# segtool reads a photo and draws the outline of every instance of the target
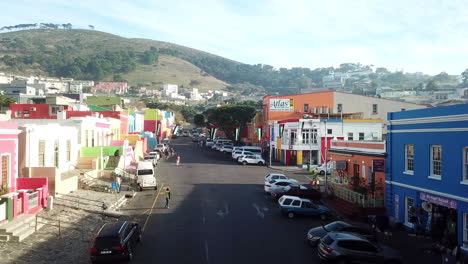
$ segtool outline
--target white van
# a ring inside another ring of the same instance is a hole
[[[257,155],[262,155],[262,148],[257,146],[243,146],[235,149],[237,150],[235,151],[239,151],[242,150],[251,152]]]
[[[137,170],[137,183],[138,187],[141,192],[144,188],[152,188],[157,189],[157,183],[153,166],[153,163],[150,161],[142,161],[138,163]]]

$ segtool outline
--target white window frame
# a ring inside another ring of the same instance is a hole
[[[363,132],[359,132],[358,135],[358,140],[364,140],[365,140],[365,133]],[[362,139],[361,138],[361,133],[362,135]]]
[[[372,107],[372,114],[378,114],[378,104],[373,104]]]
[[[405,222],[404,224],[409,227],[413,227],[413,225],[410,221],[410,217],[408,204],[408,200],[411,199],[412,201],[412,205],[410,206],[414,206],[415,200],[413,197],[405,196]]]
[[[442,172],[442,146],[440,145],[431,145],[430,148],[430,173],[429,178],[434,179],[441,180]],[[440,160],[438,161],[434,160],[434,149],[436,148],[440,148]],[[440,174],[434,174],[434,166],[436,162],[439,162],[440,172]]]
[[[347,140],[353,141],[354,139],[354,134],[355,133],[351,132],[346,133],[349,134],[347,136]]]
[[[464,147],[462,153],[463,154],[462,159],[462,167],[463,165],[462,172],[462,179],[461,183],[466,184],[468,184],[468,147]]]
[[[366,179],[366,166],[364,165],[362,165],[362,174],[361,175],[363,179]]]
[[[405,156],[405,170],[404,172],[405,174],[414,175],[414,144],[405,144],[404,146]],[[413,167],[411,171],[411,168],[410,170],[408,164],[409,160],[408,155],[408,147],[411,146],[413,147],[413,153],[412,162]]]
[[[302,143],[305,144],[310,144],[311,142],[311,134],[309,129],[304,129],[301,131],[302,137]]]

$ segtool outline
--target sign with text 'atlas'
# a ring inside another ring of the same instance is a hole
[[[294,109],[293,99],[270,99],[270,111],[293,111]]]

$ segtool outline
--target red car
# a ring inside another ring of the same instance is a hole
[[[309,199],[313,201],[317,201],[321,199],[321,195],[320,191],[314,189],[309,186],[294,184],[285,187],[284,192],[283,190],[279,190],[271,192],[271,195],[273,199],[277,200],[282,196],[284,195],[295,196],[306,199]]]

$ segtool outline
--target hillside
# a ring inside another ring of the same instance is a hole
[[[65,47],[69,48],[65,51],[72,57],[81,56],[91,56],[109,51],[132,51],[139,55],[153,47],[164,50],[164,49],[173,50],[184,56],[201,57],[218,57],[211,54],[166,42],[144,39],[131,39],[93,30],[64,30],[60,29],[54,30],[35,29],[4,33],[0,33],[0,57],[7,55],[14,57],[30,55],[39,50],[47,55]],[[182,85],[187,88],[191,87],[190,82],[202,91],[211,90],[223,90],[228,84],[211,76],[196,66],[185,60],[171,55],[160,54],[157,62],[152,65],[148,65],[138,62],[135,70],[122,74],[122,78],[128,81],[130,85],[144,84],[152,88],[161,88],[163,83],[172,83]],[[26,64],[19,67],[11,67],[0,61],[0,71],[21,74],[30,74],[51,75],[37,64]],[[113,76],[107,76],[103,79],[110,80]]]

